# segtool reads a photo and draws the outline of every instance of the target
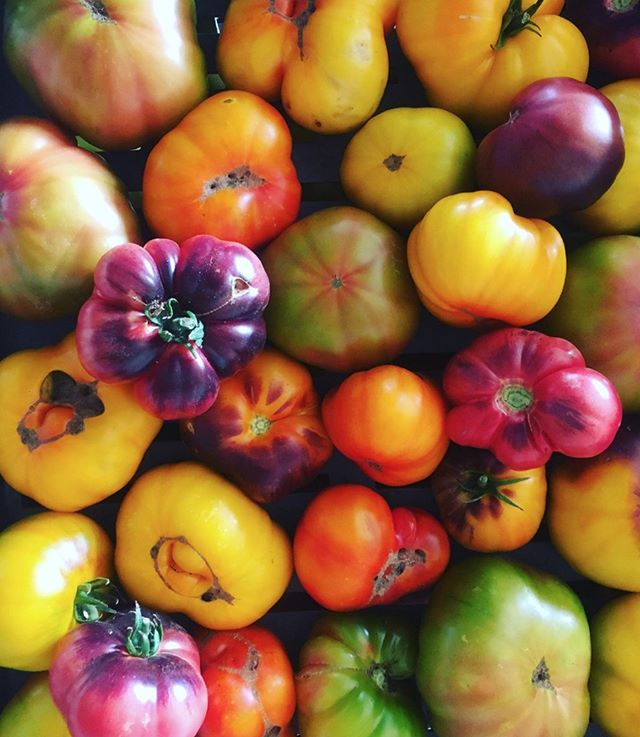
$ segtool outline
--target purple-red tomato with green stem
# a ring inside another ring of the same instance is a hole
[[[79,357],[86,370],[97,379],[108,383],[134,381],[134,395],[147,411],[165,420],[193,417],[207,410],[216,399],[221,378],[231,375],[263,349],[266,335],[262,313],[269,299],[269,281],[258,257],[244,245],[201,234],[189,239],[180,246],[172,240],[158,238],[150,241],[143,247],[130,243],[117,246],[106,253],[96,265],[94,293],[79,311],[76,336]]]
[[[202,725],[207,709],[207,691],[200,669],[200,658],[197,644],[187,632],[168,618],[140,608],[136,602],[134,610],[116,614],[112,619],[84,623],[72,630],[58,643],[49,673],[49,682],[53,700],[65,719],[72,737],[121,737],[128,735],[139,737],[194,737]]]
[[[622,415],[621,401],[612,383],[601,373],[586,367],[584,358],[575,346],[562,338],[549,337],[540,332],[518,328],[505,328],[480,336],[468,347],[456,354],[446,366],[443,378],[443,389],[452,405],[445,422],[450,439],[458,445],[489,449],[500,462],[514,470],[524,470],[544,465],[555,451],[574,457],[592,457],[604,451],[611,443],[621,423]]]
[[[597,200],[613,183],[624,162],[625,150],[621,122],[615,106],[598,90],[585,83],[566,77],[552,77],[535,82],[527,87],[514,98],[507,121],[487,134],[478,147],[476,162],[476,175],[481,188],[496,191],[508,199],[518,214],[530,217],[547,218],[561,213],[583,209]]]
[[[612,81],[640,76],[640,0],[566,0],[564,15],[581,30],[588,44],[591,65],[596,69],[611,76]]]

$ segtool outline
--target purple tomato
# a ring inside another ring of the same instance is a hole
[[[613,183],[623,164],[625,152],[622,126],[615,106],[597,90],[589,85],[567,77],[556,77],[538,81],[528,86],[513,99],[508,121],[488,133],[479,145],[476,162],[477,179],[481,188],[497,191],[509,200],[518,214],[529,217],[547,218],[561,213],[584,209],[597,200]]]

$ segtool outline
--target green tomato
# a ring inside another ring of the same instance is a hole
[[[416,632],[405,623],[376,614],[330,614],[318,622],[300,654],[300,669],[296,675],[298,719],[302,737],[426,737],[426,727],[417,703],[405,691],[403,682],[414,674],[417,649]]]
[[[428,706],[432,724],[439,737],[584,737],[589,721],[589,696],[587,687],[590,664],[590,637],[588,623],[580,601],[570,588],[550,575],[496,556],[471,557],[447,570],[434,589],[423,618],[420,633],[417,672],[419,688]]]
[[[53,702],[49,688],[47,672],[41,672],[31,676],[0,714],[0,737],[66,737],[70,737],[69,731],[61,714]]]

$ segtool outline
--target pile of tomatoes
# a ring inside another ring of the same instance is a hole
[[[640,158],[640,2],[636,0],[173,0],[8,0],[4,20],[3,82],[14,114],[0,122],[0,305],[4,345],[0,362],[0,473],[5,483],[0,530],[0,664],[7,704],[0,714],[0,737],[294,737],[470,737],[636,737],[640,700],[640,456],[637,268],[640,264],[640,200],[635,180]]]

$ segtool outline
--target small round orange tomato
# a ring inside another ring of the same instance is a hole
[[[325,396],[322,406],[322,418],[330,438],[338,450],[357,463],[363,472],[376,481],[393,486],[406,485],[423,479],[432,472],[444,456],[449,442],[443,425],[446,412],[443,396],[434,383],[402,367],[386,364],[369,370],[352,374]]]
[[[199,731],[199,737],[264,737],[268,735],[280,735],[293,718],[296,701],[293,668],[281,641],[268,629],[257,625],[241,629],[215,633],[205,642],[200,651],[202,673],[208,692],[208,708],[205,720]]]

